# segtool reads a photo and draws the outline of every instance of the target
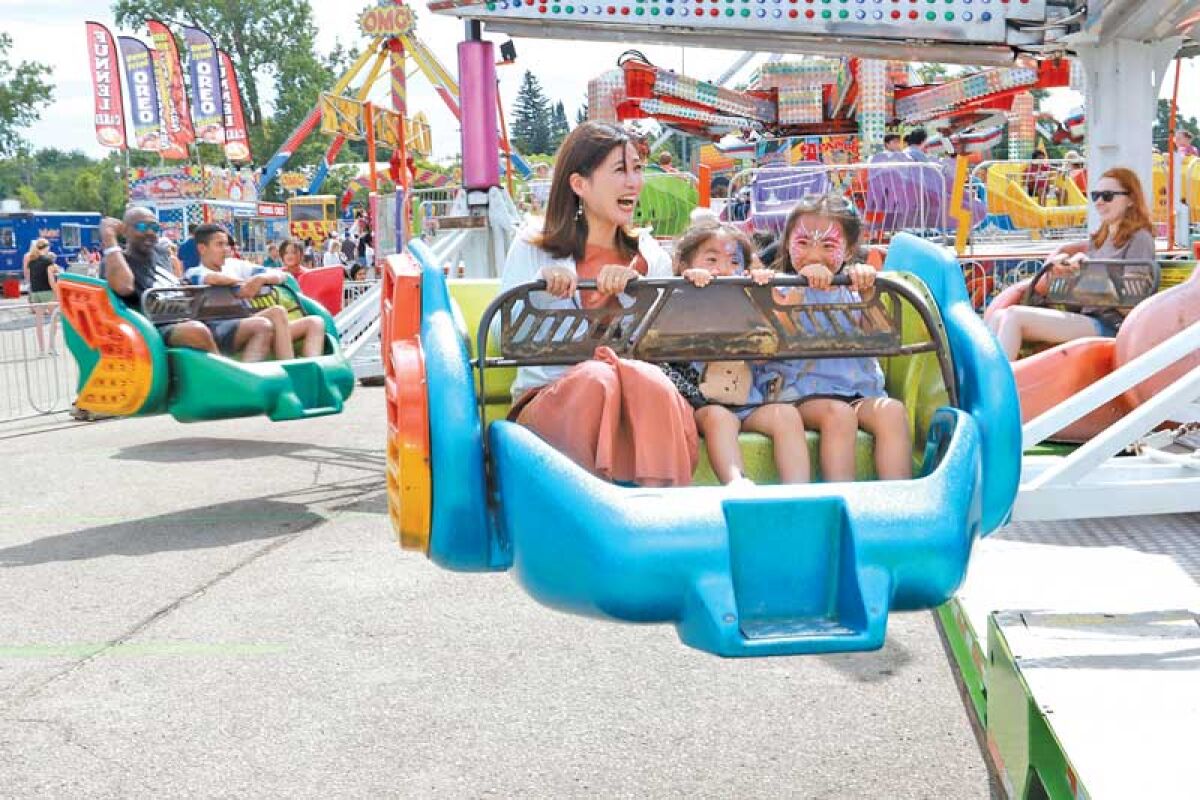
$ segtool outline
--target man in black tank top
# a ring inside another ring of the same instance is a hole
[[[169,253],[158,245],[159,225],[151,211],[141,207],[130,207],[121,221],[106,217],[100,224],[104,275],[110,287],[130,308],[141,311],[141,294],[148,289],[181,285],[171,269]],[[158,327],[164,341],[170,347],[184,347],[231,355],[240,352],[244,362],[262,361],[269,355],[273,332],[269,321],[255,316],[238,320],[222,320],[208,323],[192,320]],[[126,239],[125,249],[119,246],[117,237],[123,233]]]

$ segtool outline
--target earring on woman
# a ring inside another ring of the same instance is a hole
[[[582,220],[584,214],[582,206],[582,200],[578,200],[577,209],[575,216],[576,221]]]

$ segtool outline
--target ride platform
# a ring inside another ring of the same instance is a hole
[[[1010,798],[1106,798],[1195,796],[1192,733],[1200,711],[1200,519],[1195,514],[1010,525],[977,546],[962,590],[937,612],[977,722],[985,733],[988,753]]]

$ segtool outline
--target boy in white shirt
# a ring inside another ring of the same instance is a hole
[[[247,300],[256,297],[264,286],[286,283],[286,272],[270,269],[239,259],[230,258],[230,243],[228,235],[224,229],[214,224],[204,224],[197,227],[193,233],[201,263],[185,273],[186,281],[195,285],[226,286],[240,286],[237,296]],[[324,349],[325,323],[320,317],[306,316],[296,320],[289,320],[287,312],[282,306],[273,305],[257,313],[271,322],[274,331],[273,348],[275,357],[280,360],[296,359],[294,340],[302,339],[301,357],[308,358],[320,356]]]

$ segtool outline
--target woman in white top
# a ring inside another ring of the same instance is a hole
[[[546,280],[547,291],[530,294],[530,303],[539,308],[620,307],[627,284],[636,276],[671,277],[671,258],[647,232],[636,234],[630,230],[643,181],[641,160],[628,134],[619,126],[589,121],[578,126],[561,145],[543,224],[524,229],[510,249],[501,281],[503,290],[537,280]],[[609,348],[598,348],[595,359],[572,367],[521,367],[512,388],[514,403],[510,418],[529,428],[584,467],[605,478],[655,486],[687,484],[695,467],[698,442],[691,409],[664,374],[654,365],[617,359]],[[580,280],[595,280],[598,291],[579,292],[575,287]]]
[[[338,241],[333,238],[329,238],[326,243],[322,265],[326,267],[335,266],[344,267]]]

